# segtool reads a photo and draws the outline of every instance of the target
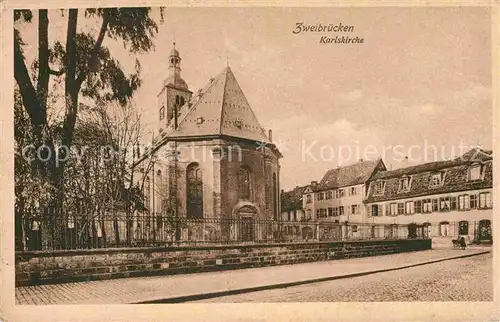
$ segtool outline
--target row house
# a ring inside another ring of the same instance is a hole
[[[336,238],[336,235],[343,234],[347,237],[359,238],[360,232],[357,226],[351,226],[347,227],[346,223],[350,222],[357,223],[361,223],[366,215],[363,202],[367,193],[367,184],[370,180],[377,172],[387,170],[381,159],[367,161],[363,160],[353,164],[332,169],[327,172],[319,183],[313,181],[304,191],[303,202],[303,207],[306,217],[324,224],[337,223],[341,225],[333,225],[325,232],[319,232],[320,235],[333,235],[329,238]],[[345,231],[341,231],[340,226],[346,226]]]
[[[468,242],[477,241],[492,241],[491,227],[493,199],[492,194],[493,183],[492,168],[492,152],[476,148],[455,159],[434,162],[388,171],[377,172],[371,179],[365,200],[366,210],[365,222],[384,225],[373,225],[385,231],[373,231],[372,235],[386,235],[441,237],[455,238],[459,236],[465,237]]]
[[[312,238],[313,228],[310,224],[311,218],[306,217],[304,208],[303,207],[303,194],[307,187],[308,186],[298,186],[289,191],[282,190],[280,198],[281,202],[281,216],[280,220],[284,223],[283,230],[286,239],[291,240],[305,239]]]

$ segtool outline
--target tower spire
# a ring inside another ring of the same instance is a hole
[[[169,85],[169,84],[173,86],[178,88],[187,90],[188,88],[186,83],[181,77],[181,69],[180,65],[182,60],[180,56],[179,52],[176,48],[176,43],[177,42],[173,41],[173,46],[170,52],[169,57],[169,74],[165,81],[164,86]]]

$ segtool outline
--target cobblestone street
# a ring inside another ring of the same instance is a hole
[[[310,302],[367,301],[493,301],[492,274],[492,253],[475,256],[451,260],[412,268],[351,278],[311,284],[280,289],[249,293],[215,298],[197,302]]]
[[[138,303],[145,301],[168,299],[200,294],[214,294],[212,302],[240,302],[253,301],[257,302],[286,301],[360,301],[383,300],[487,300],[492,296],[491,284],[492,276],[491,253],[480,255],[485,249],[472,249],[461,251],[450,249],[437,249],[417,252],[299,264],[193,274],[185,274],[169,276],[143,277],[20,287],[16,288],[16,303],[41,305],[52,304],[105,304]],[[309,280],[349,274],[400,268],[407,267],[399,270],[353,278],[344,278],[333,281],[262,291],[230,296],[215,295],[215,293],[238,290],[262,286]],[[186,302],[208,297],[185,299]],[[455,257],[472,256],[467,258],[456,259]],[[432,264],[426,263],[448,259]],[[420,265],[412,268],[407,266]]]

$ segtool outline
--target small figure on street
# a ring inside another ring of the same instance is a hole
[[[462,250],[465,250],[466,246],[465,238],[463,236],[459,238],[459,244]]]

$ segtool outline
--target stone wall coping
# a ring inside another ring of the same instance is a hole
[[[118,253],[147,253],[160,252],[183,251],[210,250],[222,250],[240,248],[268,248],[275,247],[325,245],[343,244],[358,243],[387,243],[397,241],[427,240],[423,238],[418,238],[414,239],[382,239],[360,240],[328,241],[300,242],[277,243],[257,244],[241,244],[213,245],[172,246],[152,247],[138,247],[116,248],[84,249],[56,250],[19,251],[15,252],[16,259],[27,260],[31,258],[38,257],[74,256],[85,255],[115,254]]]

